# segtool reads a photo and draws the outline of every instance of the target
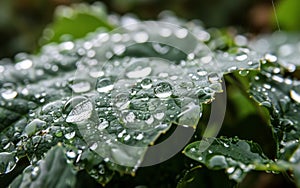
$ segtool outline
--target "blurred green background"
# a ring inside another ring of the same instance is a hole
[[[133,13],[143,19],[156,19],[159,13],[164,10],[171,10],[178,16],[188,19],[201,19],[206,27],[224,27],[233,26],[244,32],[249,32],[255,34],[269,32],[280,29],[285,30],[300,30],[300,15],[297,10],[300,6],[300,0],[271,0],[104,0],[99,2],[105,4],[109,13],[117,13],[121,15],[128,13]],[[18,0],[14,1],[10,0],[0,0],[0,58],[7,57],[12,57],[19,52],[34,52],[39,46],[38,42],[46,26],[53,21],[55,7],[62,5],[69,5],[76,3],[85,2],[91,4],[97,2],[94,0]],[[92,31],[97,27],[97,24],[107,24],[90,17],[84,21],[85,17],[81,16],[81,21],[85,25],[77,25],[78,38],[83,32]],[[59,29],[70,28],[72,24],[65,24],[58,26]],[[279,26],[275,20],[273,3],[275,6],[276,13],[278,18]]]

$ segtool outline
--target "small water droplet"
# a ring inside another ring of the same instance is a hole
[[[150,74],[152,70],[152,68],[151,67],[147,67],[137,66],[134,68],[135,69],[131,71],[126,73],[126,76],[129,78],[142,78],[147,76],[150,75]]]
[[[81,81],[77,81],[71,85],[70,86],[73,91],[73,92],[78,93],[83,93],[89,91],[91,89],[91,85],[88,81],[80,80]]]
[[[153,49],[157,52],[161,54],[165,54],[169,52],[170,48],[169,46],[154,42],[152,44]]]
[[[176,34],[174,35],[180,39],[184,39],[183,38],[187,37],[188,33],[188,30],[184,28],[179,28],[181,29],[176,30],[174,34]]]
[[[98,125],[97,129],[101,131],[102,130],[103,130],[109,126],[109,125],[108,121],[104,120]]]
[[[248,70],[240,70],[239,73],[241,76],[247,76],[249,72]]]
[[[144,89],[150,89],[152,86],[152,80],[150,78],[146,78],[142,80],[141,83],[141,87]]]
[[[76,157],[76,153],[73,151],[67,151],[66,154],[67,157],[71,159],[72,159]]]
[[[208,79],[210,83],[214,83],[219,81],[220,79],[218,74],[216,73],[211,73],[208,75]]]
[[[33,62],[31,60],[27,59],[25,60],[23,60],[17,63],[15,66],[16,69],[19,70],[24,69],[22,70],[29,69],[31,66],[32,68]]]
[[[76,133],[75,131],[68,133],[64,135],[65,138],[69,140],[75,137]]]
[[[137,140],[142,140],[143,138],[144,137],[142,133],[140,133],[134,138]]]
[[[141,32],[135,33],[133,37],[134,41],[138,43],[142,43],[147,42],[147,41],[149,37],[147,33],[142,31]]]
[[[298,103],[300,103],[300,93],[299,93],[294,90],[290,90],[290,95],[293,100]]]
[[[172,94],[172,86],[168,83],[166,82],[163,82],[159,83],[154,89],[154,91],[155,95],[159,98],[166,98],[171,96]]]
[[[90,76],[94,78],[98,78],[104,76],[104,72],[100,70],[91,70],[89,73]]]
[[[113,89],[114,87],[114,85],[111,79],[109,78],[103,78],[101,79],[100,79],[97,81],[96,90],[101,93],[107,93]]]
[[[133,123],[134,122],[136,117],[134,113],[133,112],[129,112],[125,117],[126,122]]]
[[[241,54],[239,55],[238,55],[234,58],[238,61],[245,61],[248,57],[248,55],[246,54]]]
[[[232,174],[235,170],[235,167],[229,167],[231,168],[227,168],[226,171],[228,174]]]
[[[264,57],[267,61],[272,63],[277,61],[277,57],[275,55],[269,53],[265,54],[265,57]]]
[[[207,75],[207,71],[206,71],[203,69],[198,69],[197,72],[198,75],[201,76],[206,76]]]
[[[209,166],[213,168],[220,169],[226,168],[228,165],[224,156],[220,155],[216,155],[212,157],[209,161]]]
[[[95,150],[98,148],[98,144],[96,142],[92,144],[89,148],[94,151]]]
[[[7,83],[3,84],[3,85],[1,89],[0,88],[1,95],[4,99],[9,100],[14,99],[18,94],[15,88],[15,85],[11,83]]]
[[[155,114],[154,113],[154,117],[159,120],[161,120],[164,116],[165,114],[163,112],[159,112]]]

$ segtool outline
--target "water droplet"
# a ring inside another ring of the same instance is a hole
[[[101,79],[100,79],[97,81],[96,90],[101,93],[107,93],[113,89],[114,87],[114,85],[111,79],[109,78],[103,78]]]
[[[142,133],[140,133],[134,138],[137,140],[142,140],[143,138],[144,137]]]
[[[125,52],[126,48],[125,45],[119,44],[120,45],[115,45],[113,48],[113,52],[117,55],[121,55]]]
[[[152,86],[152,80],[150,78],[146,78],[142,80],[141,83],[141,87],[144,89],[150,89]]]
[[[76,133],[75,131],[68,133],[64,135],[65,138],[69,140],[75,137]]]
[[[293,100],[298,103],[300,103],[300,94],[294,90],[290,90],[290,95]]]
[[[128,141],[131,137],[129,134],[124,137],[124,141]]]
[[[14,99],[17,95],[18,94],[15,88],[14,84],[10,83],[7,83],[3,84],[3,85],[0,91],[1,93],[1,95],[4,99],[9,100]]]
[[[97,129],[101,131],[102,130],[103,130],[109,126],[109,125],[108,121],[104,120],[98,125]]]
[[[104,72],[100,70],[101,71],[97,70],[90,70],[89,75],[94,78],[98,78],[104,76]]]
[[[136,117],[134,113],[133,112],[129,112],[125,117],[125,122],[133,123],[134,122]]]
[[[226,171],[228,174],[232,174],[235,170],[235,167],[229,167],[231,168],[227,168]]]
[[[17,63],[15,66],[16,69],[19,70],[24,69],[22,70],[29,69],[31,66],[32,68],[33,62],[31,60],[27,59],[25,60],[23,60]]]
[[[186,38],[188,34],[188,30],[184,28],[183,28],[176,30],[174,34],[175,34],[175,36],[181,39],[185,38],[185,36]]]
[[[275,55],[267,53],[266,55],[265,53],[265,57],[264,57],[267,61],[272,63],[277,61],[277,57]]]
[[[206,71],[203,69],[198,69],[197,72],[198,75],[201,76],[206,76],[207,75],[207,71]]]
[[[135,34],[134,34],[133,38],[135,42],[140,43],[142,43],[147,42],[147,41],[149,37],[147,33],[142,31],[137,33]]]
[[[38,176],[40,172],[40,168],[36,166],[36,167],[33,168],[31,173],[31,177],[34,181],[35,177],[36,179],[37,177]]]
[[[228,144],[224,143],[223,142],[224,147],[228,148],[230,146]]]
[[[163,112],[159,112],[159,113],[154,114],[154,117],[159,120],[161,120],[164,116],[165,114]]]
[[[227,168],[228,165],[224,156],[220,155],[216,155],[212,157],[209,161],[209,166],[213,168],[220,169]]]
[[[35,119],[33,120],[27,125],[26,126],[24,130],[25,132],[28,136],[32,136],[35,132],[36,133],[37,130],[42,128],[42,127],[46,125],[46,122],[39,119]]]
[[[91,85],[88,81],[80,80],[81,81],[77,81],[71,85],[70,86],[73,91],[73,92],[78,93],[83,93],[89,91],[91,89]]]
[[[172,32],[170,29],[166,28],[162,28],[159,32],[159,34],[163,37],[167,37],[171,36]]]
[[[159,98],[166,98],[171,96],[172,94],[172,86],[168,83],[166,82],[163,82],[159,83],[154,89],[154,91],[155,95]]]
[[[72,159],[76,157],[76,153],[73,151],[67,151],[66,154],[67,157],[71,159]]]
[[[92,144],[89,148],[94,151],[95,150],[98,148],[98,144],[96,142]]]
[[[248,70],[240,70],[239,73],[241,76],[247,76],[249,72]]]
[[[210,83],[214,83],[219,81],[219,79],[220,79],[218,74],[216,73],[211,73],[208,75],[208,79]]]
[[[157,52],[161,54],[165,54],[169,52],[170,48],[169,46],[154,42],[152,44],[153,49]]]
[[[74,107],[69,114],[66,119],[66,122],[72,123],[76,122],[80,122],[90,118],[92,114],[93,109],[93,105],[91,101],[87,100],[86,100],[82,102],[81,102]]]
[[[150,74],[152,70],[152,68],[151,67],[147,67],[137,66],[134,68],[135,69],[131,71],[126,73],[126,76],[129,78],[142,78],[147,76],[150,75]]]
[[[0,155],[0,160],[1,158],[0,165],[0,174],[6,174],[12,171],[16,165],[17,160],[15,156],[14,155],[14,154],[7,152],[1,152]]]
[[[238,61],[244,61],[248,58],[247,54],[240,54],[242,55],[238,55],[234,58]]]

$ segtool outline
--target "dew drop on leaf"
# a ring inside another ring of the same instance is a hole
[[[88,92],[91,88],[91,84],[87,81],[81,80],[83,81],[77,81],[70,86],[73,91],[73,92],[77,93],[81,93]]]
[[[216,73],[211,73],[208,75],[208,79],[210,83],[214,83],[219,81],[219,79],[220,79],[218,74]]]
[[[7,83],[3,84],[3,85],[1,89],[0,88],[1,95],[4,99],[9,100],[14,99],[18,94],[15,88],[14,84],[10,83]]]
[[[150,89],[152,86],[152,80],[150,78],[146,78],[141,81],[141,85],[143,89]]]
[[[68,115],[66,119],[66,122],[72,123],[76,122],[80,122],[89,119],[91,117],[93,110],[93,105],[91,101],[87,100],[84,101],[76,105],[71,111]]]
[[[17,159],[14,155],[14,154],[7,152],[1,152],[0,155],[0,160],[1,158],[0,165],[0,174],[6,174],[13,170],[16,165]]]
[[[39,119],[35,119],[33,120],[26,126],[24,130],[27,135],[30,136],[34,134],[35,132],[46,124],[46,122]]]
[[[214,156],[209,160],[209,164],[208,165],[212,168],[220,169],[227,168],[228,165],[226,161],[225,156],[220,155],[216,155]]]
[[[74,131],[69,133],[68,133],[64,135],[65,138],[69,140],[74,138],[76,134],[76,132]]]
[[[109,78],[101,78],[103,79],[99,79],[97,82],[96,86],[96,90],[101,93],[107,93],[113,89],[114,87],[114,85],[111,79]]]
[[[165,82],[160,82],[162,83],[157,84],[154,89],[154,91],[155,95],[159,98],[166,98],[171,96],[172,94],[172,87],[169,83]]]
[[[300,103],[300,93],[296,92],[295,90],[291,90],[290,93],[291,98],[295,101],[295,102]]]

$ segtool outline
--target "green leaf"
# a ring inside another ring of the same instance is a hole
[[[49,151],[48,151],[46,155],[44,160],[39,161],[37,165],[30,166],[25,169],[22,174],[17,177],[10,185],[11,188],[20,188],[20,187],[24,188],[29,187],[33,188],[38,187],[47,187],[51,188],[58,187],[74,187],[76,182],[76,174],[72,167],[72,165],[68,163],[66,158],[64,149],[60,146],[56,146]]]
[[[184,154],[189,157],[205,165],[210,169],[216,170],[225,169],[230,178],[238,182],[242,181],[242,180],[249,171],[253,170],[274,171],[279,172],[285,169],[285,167],[277,165],[277,164],[267,158],[263,153],[259,145],[253,142],[241,140],[237,138],[207,138],[200,141],[197,141],[190,144],[184,149]]]
[[[257,69],[259,65],[256,53],[246,48],[233,48],[226,52],[211,52],[200,38],[196,38],[188,32],[203,31],[203,27],[190,23],[177,22],[180,27],[160,22],[142,22],[130,18],[136,25],[124,26],[118,30],[108,33],[104,31],[95,32],[83,39],[44,46],[39,55],[18,54],[15,59],[15,63],[5,60],[0,61],[0,130],[1,142],[0,151],[11,153],[16,157],[27,155],[32,163],[41,159],[48,150],[59,142],[68,150],[67,156],[79,170],[86,169],[91,176],[101,183],[106,184],[111,178],[114,171],[133,174],[141,163],[149,145],[153,145],[158,137],[169,130],[172,124],[188,126],[195,128],[201,115],[202,109],[201,105],[212,101],[216,93],[222,92],[221,79],[223,74],[242,69]],[[125,25],[129,18],[124,19]]]
[[[54,20],[44,31],[44,35],[42,36],[41,41],[44,44],[52,42],[59,42],[67,40],[74,40],[86,36],[88,33],[96,31],[97,29],[107,31],[114,29],[114,26],[109,23],[106,13],[104,5],[100,3],[96,3],[90,6],[86,4],[74,4],[71,6],[61,6],[56,9]]]

